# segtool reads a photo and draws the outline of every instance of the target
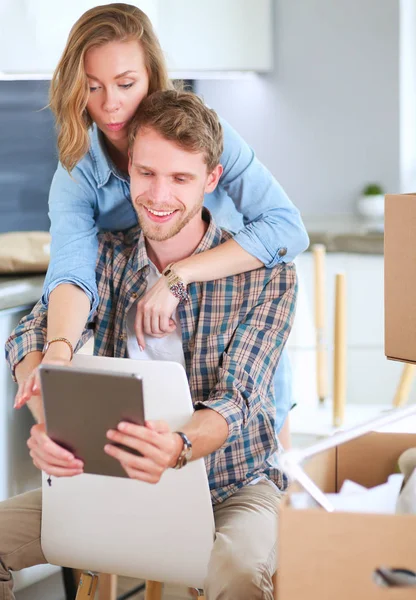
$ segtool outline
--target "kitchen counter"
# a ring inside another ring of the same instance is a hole
[[[336,215],[332,216],[322,216],[304,217],[303,219],[310,238],[310,248],[315,244],[325,244],[327,252],[343,252],[365,254],[376,254],[381,255],[384,253],[384,234],[381,228],[373,226],[372,224],[354,215]]]
[[[25,275],[0,275],[0,311],[14,310],[18,307],[32,307],[41,297],[45,274],[27,274]]]

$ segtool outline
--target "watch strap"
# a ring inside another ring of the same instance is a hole
[[[188,437],[184,433],[179,431],[173,432],[181,437],[183,442],[183,448],[180,454],[174,467],[174,469],[179,469],[183,468],[192,457],[192,444]]]

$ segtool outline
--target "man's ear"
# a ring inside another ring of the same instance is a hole
[[[207,181],[205,187],[205,193],[210,193],[214,191],[223,172],[223,168],[221,164],[218,164],[208,176]]]

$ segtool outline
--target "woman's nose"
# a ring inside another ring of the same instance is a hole
[[[103,107],[106,112],[111,113],[116,112],[119,108],[120,107],[120,103],[118,98],[116,94],[111,93],[107,93],[105,98],[104,105]]]

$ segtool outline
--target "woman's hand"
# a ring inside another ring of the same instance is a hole
[[[54,442],[47,436],[44,424],[36,424],[31,429],[31,436],[27,442],[34,465],[40,470],[57,477],[67,477],[77,475],[83,473],[83,462],[75,457],[74,455]]]
[[[176,328],[176,323],[171,317],[180,302],[170,291],[163,276],[158,281],[138,302],[135,323],[135,331],[139,346],[143,349],[145,348],[145,335],[161,338],[173,332]]]
[[[18,390],[15,397],[14,409],[20,409],[33,397],[40,397],[41,393],[39,373],[39,368],[35,367],[26,378],[20,381],[19,382]],[[63,366],[69,366],[70,362],[64,355],[59,354],[56,350],[51,348],[45,355],[42,360],[42,364],[51,364]]]

